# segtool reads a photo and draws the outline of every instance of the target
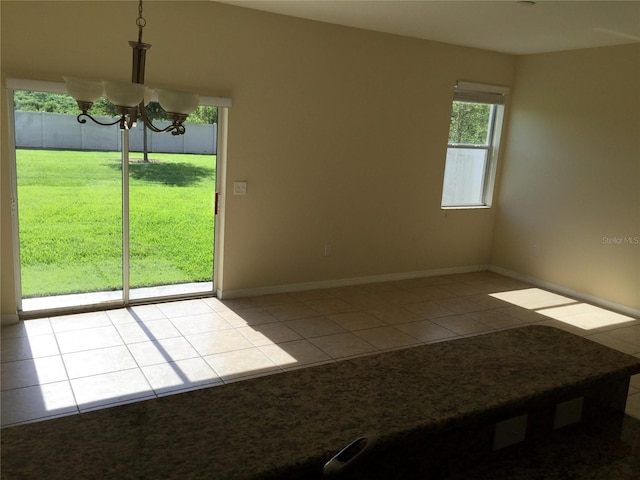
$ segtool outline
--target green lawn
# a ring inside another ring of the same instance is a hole
[[[34,150],[17,150],[18,205],[19,211],[20,252],[23,297],[120,289],[122,285],[122,240],[121,161],[119,152],[90,152]],[[130,165],[130,270],[131,288],[139,287],[211,280],[213,259],[213,203],[215,188],[215,156],[186,154],[150,154],[151,163],[145,164],[139,160],[140,154],[132,153]]]

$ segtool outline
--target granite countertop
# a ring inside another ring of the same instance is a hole
[[[316,472],[338,450],[363,433],[376,433],[381,441],[396,442],[417,429],[437,433],[463,421],[467,425],[489,419],[498,409],[526,407],[544,394],[563,392],[610,374],[625,375],[640,373],[640,360],[552,327],[531,326],[352,359],[333,363],[42,422],[2,429],[2,478],[208,478],[217,479],[290,478],[291,472]]]

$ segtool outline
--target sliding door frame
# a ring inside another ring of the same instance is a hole
[[[23,312],[20,252],[15,131],[14,93],[17,90],[46,92],[51,93],[68,94],[64,82],[55,82],[7,78],[6,83],[8,119],[8,140],[12,228],[14,278],[16,306],[19,318],[26,318],[40,316],[52,313],[69,313],[93,310],[98,310],[177,299],[212,296],[221,291],[224,232],[224,215],[223,202],[226,179],[227,126],[228,110],[231,106],[231,99],[220,97],[200,97],[200,106],[214,106],[218,108],[217,127],[216,176],[214,200],[216,210],[214,214],[213,257],[212,286],[211,291],[188,294],[178,294],[131,300],[130,296],[129,257],[130,252],[129,237],[129,131],[122,130],[122,246],[123,250],[122,269],[122,299],[95,304],[39,310],[27,312]]]

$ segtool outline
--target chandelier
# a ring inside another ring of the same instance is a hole
[[[198,95],[186,92],[156,89],[158,101],[172,123],[163,129],[154,126],[146,113],[145,105],[150,99],[154,91],[144,85],[145,61],[147,51],[152,45],[142,42],[142,36],[146,21],[142,15],[143,11],[142,0],[139,0],[138,17],[136,21],[138,28],[138,41],[128,41],[133,50],[132,78],[131,83],[112,81],[99,81],[73,77],[64,77],[68,93],[76,100],[81,113],[77,117],[78,122],[85,124],[88,118],[99,125],[108,126],[119,124],[120,129],[129,129],[133,127],[139,115],[145,126],[154,132],[169,132],[173,135],[180,135],[185,133],[185,128],[183,124],[189,114],[193,112],[199,103]],[[94,102],[102,96],[106,97],[116,108],[119,118],[111,123],[104,123],[91,116],[88,112]]]

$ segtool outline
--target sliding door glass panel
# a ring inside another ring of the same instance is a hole
[[[129,245],[130,299],[137,299],[213,291],[214,209],[216,170],[217,110],[213,107],[201,107],[185,121],[186,134],[177,136],[165,133],[146,132],[146,143],[144,128],[140,122],[130,133],[129,180],[129,223],[130,241]],[[161,129],[170,123],[157,119],[152,122]],[[160,111],[152,105],[150,111]]]
[[[75,115],[54,112],[65,110],[64,104],[75,103],[69,96],[29,92],[15,92],[16,179],[17,183],[20,266],[23,309],[31,298],[100,292],[102,296],[93,296],[97,302],[122,298],[122,200],[120,133],[117,127],[100,127],[89,124],[78,124]],[[43,305],[46,309],[67,304],[56,305],[56,299],[48,298]]]

